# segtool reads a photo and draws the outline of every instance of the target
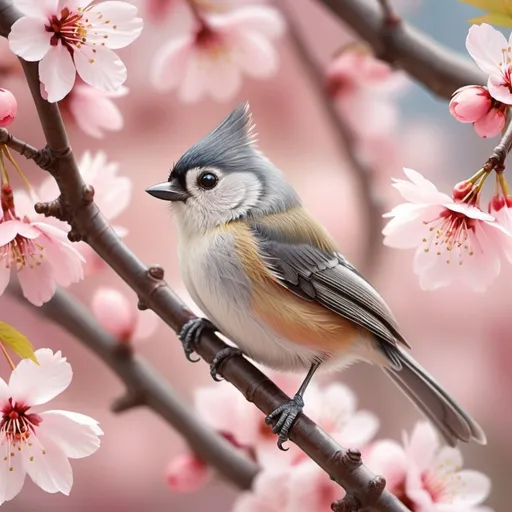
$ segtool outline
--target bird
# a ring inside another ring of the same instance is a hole
[[[304,409],[304,393],[318,368],[341,369],[361,360],[380,367],[436,427],[448,445],[455,446],[458,441],[486,444],[485,432],[409,354],[410,349],[389,306],[368,280],[344,257],[327,231],[304,207],[298,194],[283,174],[258,148],[251,111],[248,102],[237,105],[219,124],[185,152],[173,166],[167,181],[148,187],[145,192],[156,198],[169,202],[177,226],[180,273],[189,293],[206,318],[195,318],[183,326],[179,336],[188,359],[194,351],[194,345],[205,328],[215,330],[228,337],[236,346],[223,350],[211,364],[211,374],[215,378],[220,364],[230,357],[243,355],[269,368],[289,372],[308,372],[293,399],[274,410],[265,419],[278,437],[277,445],[283,450],[297,415]]]

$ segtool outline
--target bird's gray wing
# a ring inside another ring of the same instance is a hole
[[[261,255],[268,268],[277,281],[292,292],[306,300],[314,301],[363,327],[375,335],[385,353],[394,361],[393,350],[388,352],[387,348],[396,347],[398,341],[409,348],[408,344],[399,332],[397,323],[385,302],[371,285],[341,254],[314,246],[310,243],[300,243],[299,241],[283,240],[275,229],[271,229],[263,224],[251,223],[254,236],[258,238]]]

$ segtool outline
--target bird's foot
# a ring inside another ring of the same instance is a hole
[[[186,358],[191,362],[197,362],[201,359],[192,359],[191,355],[195,350],[195,346],[204,329],[216,330],[216,328],[212,322],[204,318],[193,318],[183,326],[179,334],[179,338],[183,346]]]
[[[277,444],[280,450],[287,451],[288,449],[283,448],[283,444],[289,439],[289,432],[297,416],[304,409],[304,401],[301,395],[297,394],[287,403],[282,405],[268,415],[265,419],[266,424],[271,424],[274,419],[278,418],[276,423],[272,428],[272,432],[278,435],[278,439]]]
[[[213,379],[218,382],[222,381],[223,379],[217,377],[219,371],[222,364],[227,360],[235,356],[243,356],[243,352],[237,348],[231,347],[226,347],[219,352],[214,358],[210,366],[210,374]]]

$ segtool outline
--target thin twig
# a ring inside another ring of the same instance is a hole
[[[179,332],[194,315],[174,293],[163,280],[163,271],[152,272],[124,245],[100,212],[93,200],[93,191],[84,184],[68,141],[66,131],[57,105],[46,102],[40,95],[38,63],[29,63],[22,61],[23,67],[49,148],[55,158],[55,164],[48,171],[55,179],[62,195],[57,200],[70,219],[73,228],[69,235],[73,239],[83,238],[136,293],[144,307],[149,307],[175,331]],[[349,454],[305,415],[301,414],[296,420],[290,438],[313,460],[347,491],[348,495],[357,500],[363,509],[392,512],[404,512],[408,509],[394,496],[381,488],[381,477],[377,477],[358,460],[354,465]],[[238,389],[264,413],[268,414],[283,404],[288,403],[290,399],[253,365],[243,357],[227,359],[222,368],[223,377]],[[219,338],[205,329],[195,350],[206,362],[211,363],[217,354],[228,346]],[[21,16],[9,0],[0,0],[0,34],[7,34],[12,23]],[[162,386],[160,379],[153,384]],[[61,310],[56,320],[61,321]],[[102,359],[107,358],[107,354],[101,354]],[[203,449],[209,450],[208,443]]]
[[[124,383],[127,390],[126,394],[114,401],[112,408],[116,413],[140,406],[147,406],[181,434],[195,453],[241,489],[249,489],[253,480],[259,469],[254,463],[244,457],[222,437],[199,421],[189,405],[180,398],[173,389],[158,372],[141,358],[118,350],[119,344],[115,338],[101,328],[88,310],[74,297],[58,289],[53,298],[41,307],[32,307],[35,311],[63,328],[96,354]],[[10,294],[24,303],[28,303],[21,293],[19,286],[13,283],[9,287]]]
[[[365,219],[365,239],[363,243],[363,259],[358,265],[366,274],[370,274],[378,258],[381,236],[381,216],[383,212],[374,192],[372,180],[374,171],[367,165],[362,160],[358,155],[358,143],[352,129],[338,112],[332,99],[328,94],[323,79],[324,73],[311,53],[301,34],[292,11],[289,7],[288,0],[283,0],[280,4],[281,9],[287,20],[289,34],[301,63],[306,71],[321,105],[332,127],[332,131],[337,138],[340,145],[344,150],[350,167],[357,182],[362,206],[362,214]]]
[[[367,41],[373,49],[376,56],[387,58],[390,63],[402,69],[432,92],[444,98],[449,99],[455,90],[465,85],[474,84],[485,85],[487,78],[475,65],[455,52],[437,42],[430,37],[403,21],[395,26],[388,37],[382,38],[383,16],[380,7],[374,0],[316,0],[324,5],[362,39]]]
[[[495,170],[497,172],[502,172],[505,167],[505,161],[508,155],[512,149],[512,121],[509,119],[507,126],[498,145],[494,149],[492,154],[484,165],[484,169],[487,171]]]

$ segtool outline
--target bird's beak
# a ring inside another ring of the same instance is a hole
[[[170,182],[164,182],[150,187],[146,189],[146,192],[152,196],[159,199],[173,202],[178,201],[184,201],[188,198],[188,194]]]

